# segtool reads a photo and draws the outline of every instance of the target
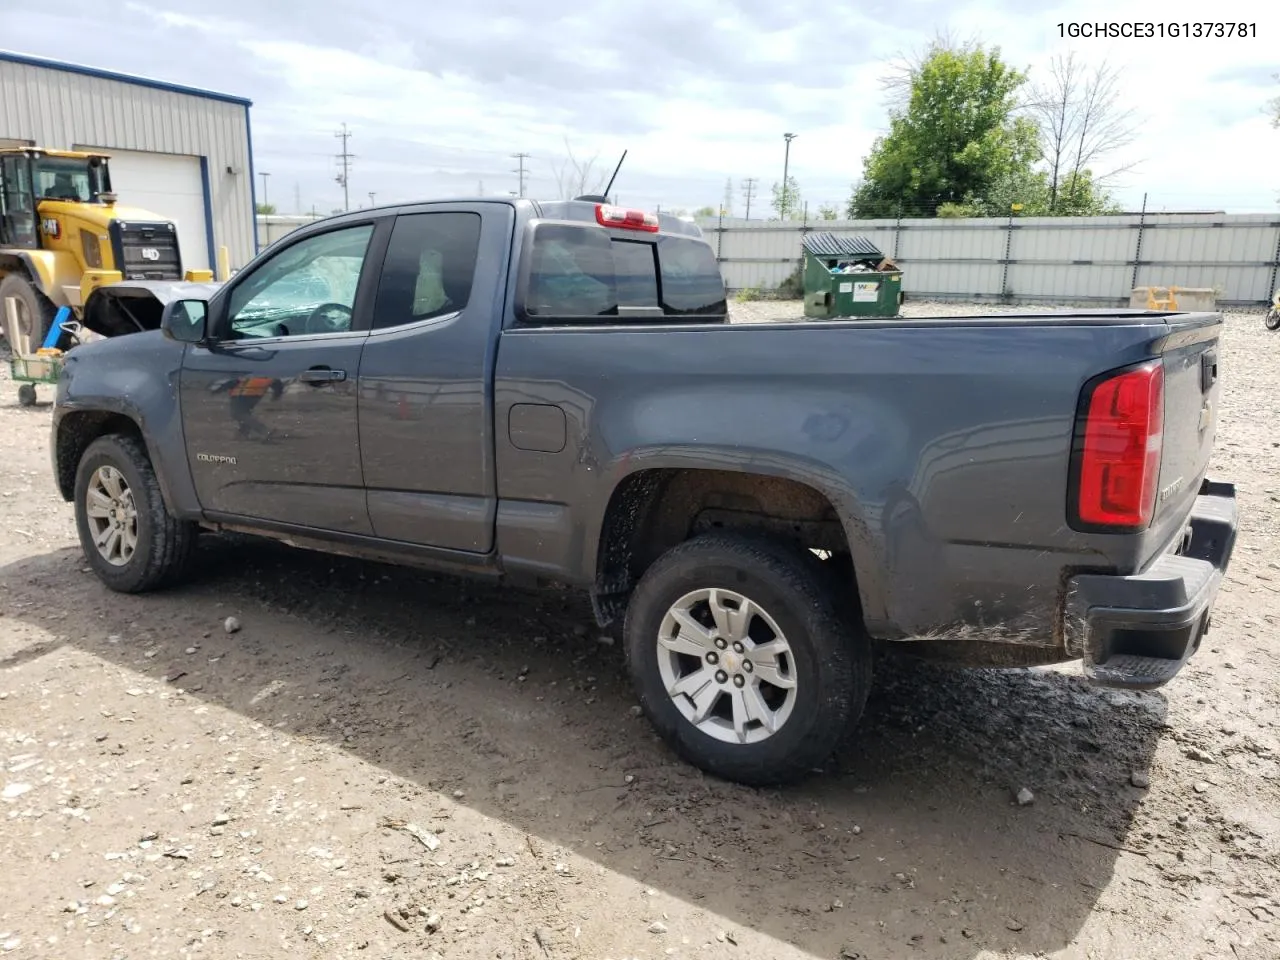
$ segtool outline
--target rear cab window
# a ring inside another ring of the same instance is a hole
[[[690,322],[721,322],[728,316],[724,284],[712,248],[701,239],[680,235],[611,229],[591,224],[537,220],[529,226],[522,256],[521,282],[517,298],[517,315],[524,324],[546,324],[570,321],[583,322],[613,317],[613,322],[663,322],[677,317]]]

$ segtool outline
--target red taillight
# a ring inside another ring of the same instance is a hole
[[[1080,450],[1077,517],[1085,525],[1121,528],[1144,528],[1151,520],[1155,503],[1162,448],[1164,412],[1164,371],[1161,362],[1154,362],[1105,380],[1096,385],[1090,397]]]
[[[603,226],[637,230],[648,232],[659,232],[659,220],[656,214],[609,205],[599,204],[596,207],[596,221]]]

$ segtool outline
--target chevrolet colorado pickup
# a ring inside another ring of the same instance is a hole
[[[1200,645],[1236,536],[1235,487],[1208,478],[1219,395],[1219,314],[1100,311],[909,320],[731,324],[715,253],[692,223],[582,199],[551,202],[499,199],[422,203],[348,213],[307,226],[274,243],[226,284],[86,307],[87,324],[104,337],[69,351],[53,411],[52,456],[57,488],[72,503],[87,562],[109,589],[138,593],[174,583],[189,570],[200,530],[249,532],[324,551],[525,583],[563,583],[589,591],[601,627],[621,620],[630,672],[643,710],[674,751],[711,774],[753,785],[794,781],[825,761],[864,711],[876,643],[965,666],[1017,667],[1080,661],[1089,680],[1104,685],[1152,689],[1170,680]]]

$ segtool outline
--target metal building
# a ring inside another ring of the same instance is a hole
[[[239,97],[50,60],[0,51],[0,146],[34,145],[47,148],[100,151],[109,154],[112,186],[124,204],[143,208],[176,223],[184,267],[216,269],[217,248],[227,246],[232,269],[241,267],[257,252],[255,198],[249,113],[252,102]]]

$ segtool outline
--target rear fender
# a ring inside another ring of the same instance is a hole
[[[617,480],[609,485],[603,508],[592,520],[591,527],[585,531],[583,570],[598,570],[608,505],[627,478],[642,470],[713,470],[789,480],[809,488],[826,500],[834,509],[843,529],[853,562],[863,617],[870,627],[881,631],[887,618],[883,581],[884,558],[868,528],[864,508],[857,495],[842,476],[828,466],[811,458],[754,452],[745,462],[741,450],[701,444],[695,448],[667,446],[639,449],[619,458],[606,473]]]

